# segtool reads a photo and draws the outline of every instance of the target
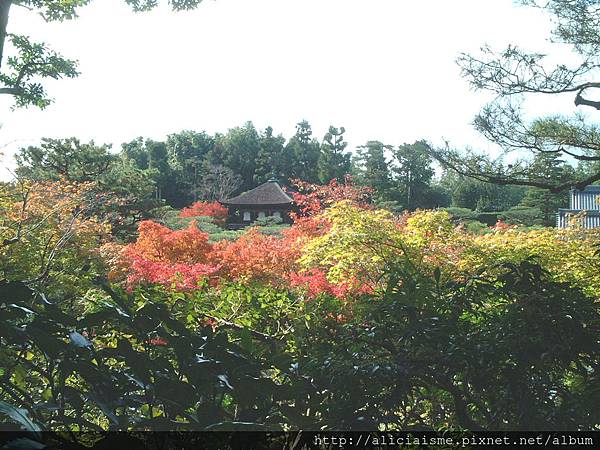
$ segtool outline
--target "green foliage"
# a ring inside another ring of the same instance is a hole
[[[254,176],[255,183],[264,183],[275,175],[287,178],[291,177],[294,161],[289,148],[285,148],[285,138],[280,134],[275,136],[273,129],[269,126],[259,134],[259,138],[260,148],[256,156],[256,168]]]
[[[543,212],[537,208],[522,206],[517,206],[501,213],[500,218],[507,223],[512,224],[527,226],[544,225],[542,224],[550,225],[554,225],[554,223],[549,224],[545,221]]]
[[[186,194],[182,201],[186,205],[198,200],[198,193],[206,155],[214,147],[214,138],[205,132],[197,132],[188,130],[168,135],[166,143],[170,167],[174,174],[174,182],[181,187],[182,194]]]
[[[138,222],[151,217],[151,210],[161,204],[154,198],[155,186],[154,180],[158,178],[158,170],[146,167],[142,169],[135,167],[133,160],[122,155],[116,155],[110,152],[110,145],[97,145],[92,141],[82,144],[79,139],[73,137],[65,139],[43,138],[40,145],[20,149],[15,157],[17,165],[16,173],[21,178],[33,181],[94,182],[96,186],[95,191],[100,198],[111,198],[110,202],[96,208],[96,213],[110,222],[113,234],[123,241],[129,240]]]
[[[280,429],[282,416],[277,405],[287,403],[291,391],[282,387],[290,376],[294,378],[284,358],[277,364],[281,351],[274,337],[265,343],[250,335],[244,340],[221,329],[215,332],[202,316],[191,317],[185,308],[166,308],[168,300],[153,301],[144,296],[126,296],[106,287],[108,296],[100,297],[92,311],[80,316],[66,313],[54,305],[41,303],[37,295],[17,282],[0,285],[3,291],[21,292],[21,297],[12,296],[10,305],[1,302],[0,335],[3,342],[0,359],[13,369],[0,379],[0,411],[30,428],[85,430],[151,429],[210,430],[237,429],[242,425],[254,429]],[[159,292],[151,294],[157,300]]]
[[[263,218],[258,218],[254,221],[254,225],[261,227],[271,226],[275,226],[281,224],[284,220],[280,217],[271,216],[267,216]]]
[[[260,226],[258,229],[259,232],[264,235],[277,237],[281,238],[283,234],[283,231],[290,228],[290,226],[288,225],[269,225],[265,226]]]
[[[478,221],[471,221],[467,223],[466,227],[467,231],[473,234],[482,234],[488,229],[487,225]]]
[[[43,109],[53,102],[47,94],[41,82],[45,79],[73,78],[79,75],[76,61],[64,58],[58,53],[50,49],[43,43],[33,43],[28,36],[7,33],[11,5],[21,6],[39,14],[47,21],[62,21],[75,19],[79,8],[89,4],[92,0],[21,0],[17,1],[3,1],[0,5],[0,65],[3,70],[0,74],[0,94],[5,94],[13,96],[15,100],[15,107],[36,106]],[[159,0],[124,0],[136,11],[146,11],[158,6]],[[169,0],[169,4],[174,11],[189,10],[198,6],[202,0]],[[5,58],[5,41],[8,36],[13,51]]]
[[[214,218],[205,216],[180,218],[181,211],[167,206],[155,212],[156,221],[172,230],[182,230],[188,228],[190,222],[194,221],[200,230],[209,234],[209,242],[217,242],[223,240],[233,241],[242,235],[243,231],[224,230],[220,224],[214,223]]]
[[[106,174],[117,158],[116,155],[110,153],[110,145],[96,146],[93,140],[87,143],[81,143],[79,139],[73,137],[65,139],[42,138],[40,145],[21,148],[15,157],[17,165],[17,174],[32,180],[57,180],[64,178],[70,181],[84,182],[89,181],[96,181]]]
[[[76,62],[65,58],[50,49],[43,43],[34,43],[26,36],[9,34],[10,41],[16,52],[16,56],[7,57],[7,71],[0,72],[0,81],[4,87],[0,89],[0,93],[13,95],[15,99],[15,107],[36,106],[43,109],[52,102],[39,80],[45,78],[59,79],[64,77],[73,78],[78,75]],[[4,40],[5,36],[1,35],[0,39]]]
[[[306,302],[283,290],[263,285],[241,285],[229,283],[184,294],[150,287],[126,295],[103,284],[103,291],[87,297],[84,310],[78,313],[48,302],[20,282],[0,283],[0,366],[12,368],[0,376],[0,418],[30,429],[100,430],[105,429],[163,430],[284,429],[356,430],[461,429],[516,430],[593,429],[600,419],[596,401],[600,386],[600,347],[596,339],[600,328],[600,308],[594,300],[567,284],[554,281],[533,261],[499,265],[493,275],[446,283],[439,271],[429,275],[406,259],[392,259],[381,274],[385,281],[382,289],[349,301],[324,295]],[[434,228],[441,222],[422,214],[410,225],[445,235],[448,231]],[[381,237],[395,233],[392,228],[378,232]]]
[[[446,211],[457,221],[467,223],[467,228],[472,227],[474,231],[478,223],[482,223],[486,226],[494,226],[499,219],[509,224],[514,225],[530,226],[541,225],[544,223],[543,214],[539,209],[523,206],[515,206],[505,211],[500,211],[496,213],[479,213],[466,208],[453,207],[443,208]]]
[[[448,212],[453,218],[461,221],[476,220],[477,216],[477,212],[470,210],[472,209],[457,207],[448,207],[442,209]]]
[[[230,168],[234,173],[239,174],[242,178],[242,183],[239,190],[245,191],[255,187],[254,176],[256,165],[255,157],[258,153],[260,148],[259,135],[252,122],[248,122],[241,127],[236,127],[231,129],[224,135],[219,138],[218,143],[219,152],[218,156],[223,165]]]
[[[430,146],[426,141],[421,140],[410,144],[404,144],[397,147],[385,145],[378,141],[370,141],[359,147],[354,162],[354,171],[358,182],[374,189],[377,203],[382,204],[395,201],[395,205],[389,204],[392,211],[426,209],[449,205],[449,194],[444,186],[434,180],[434,172],[433,161],[429,152]]]
[[[536,264],[525,262],[518,266],[505,266],[501,276],[492,280],[476,280],[463,285],[443,285],[401,267],[388,272],[390,283],[381,297],[358,299],[350,319],[340,322],[332,320],[317,328],[300,348],[301,356],[300,370],[311,373],[315,384],[328,393],[319,408],[322,418],[321,424],[336,429],[375,429],[383,424],[391,429],[441,429],[449,426],[470,429],[550,430],[557,429],[592,429],[600,418],[588,395],[596,397],[600,387],[598,375],[599,348],[596,335],[600,322],[598,306],[593,300],[566,285],[549,281]]]
[[[412,144],[403,144],[393,151],[394,160],[395,166],[393,170],[396,176],[396,195],[398,195],[398,200],[409,210],[413,210],[419,207],[424,208],[438,205],[429,205],[423,201],[428,194],[430,184],[434,175],[434,171],[432,165],[432,159],[428,151],[429,145],[424,141],[418,141]]]
[[[458,175],[451,171],[445,171],[442,177],[441,184],[450,194],[451,198],[451,206],[481,211],[500,211],[508,209],[519,204],[526,192],[525,188],[517,186],[501,186]]]
[[[400,214],[404,209],[402,205],[398,202],[393,200],[382,200],[384,201],[379,201],[375,203],[375,207],[379,209],[381,209],[389,211],[395,214]]]
[[[372,187],[375,191],[377,199],[382,201],[389,199],[389,192],[392,188],[391,174],[389,168],[389,163],[385,153],[392,148],[378,141],[369,141],[364,145],[357,148],[357,152],[353,162],[357,181],[364,185]]]
[[[159,4],[160,0],[125,0],[125,2],[131,6],[136,12],[145,11],[151,10]],[[203,0],[169,0],[169,4],[175,11],[190,10],[196,8]]]
[[[484,212],[477,214],[476,218],[476,220],[483,223],[489,226],[493,226],[497,223],[499,218],[501,217],[501,213],[497,212]]]
[[[318,164],[321,152],[321,147],[317,140],[313,138],[311,125],[304,120],[297,124],[295,134],[289,141],[286,146],[286,152],[293,156],[293,165],[291,168],[291,173],[292,177],[311,183],[319,183]]]
[[[328,131],[325,135],[321,147],[321,152],[318,161],[318,165],[319,179],[322,184],[328,184],[331,180],[335,179],[339,181],[343,181],[345,176],[351,172],[351,158],[349,153],[344,153],[348,143],[344,141],[345,127],[338,128],[330,126]]]

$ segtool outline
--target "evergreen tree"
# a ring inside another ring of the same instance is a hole
[[[320,146],[317,140],[312,137],[312,130],[310,124],[304,120],[297,124],[295,135],[291,138],[286,146],[287,152],[292,159],[293,167],[291,167],[291,174],[293,178],[297,178],[310,183],[319,183],[318,168],[318,162],[320,154]]]
[[[144,138],[142,137],[138,137],[131,141],[121,145],[122,149],[121,151],[122,155],[133,162],[135,166],[140,169],[149,169],[149,155],[146,148]]]
[[[256,167],[254,179],[255,184],[264,183],[274,175],[282,176],[286,179],[289,175],[292,162],[287,153],[284,152],[285,144],[285,139],[281,134],[274,135],[272,127],[269,126],[260,134],[259,139],[260,146],[256,161]]]
[[[534,188],[530,188],[521,202],[521,206],[536,208],[542,212],[543,224],[547,226],[553,226],[556,222],[556,215],[558,208],[565,207],[568,205],[568,192],[554,193],[546,189]],[[531,171],[535,173],[537,178],[553,182],[561,183],[573,177],[574,169],[568,165],[555,153],[538,153],[531,164]]]
[[[110,145],[97,146],[92,140],[88,143],[81,143],[78,138],[74,138],[60,139],[42,138],[40,145],[20,149],[15,157],[18,175],[34,180],[57,180],[62,177],[70,181],[84,182],[89,181],[96,181],[105,173],[111,169],[111,165],[117,157],[110,153]]]
[[[528,190],[522,186],[498,185],[463,176],[452,170],[445,170],[441,178],[440,183],[451,196],[451,206],[486,212],[504,211],[519,204]]]
[[[378,200],[389,200],[390,193],[393,187],[389,164],[385,154],[386,149],[391,151],[392,147],[384,144],[379,141],[368,141],[365,145],[358,147],[356,156],[354,160],[354,170],[358,183],[372,187],[375,191],[376,196]]]
[[[219,156],[222,161],[222,165],[229,168],[236,174],[240,175],[242,179],[241,190],[245,191],[255,187],[255,175],[257,159],[260,149],[260,144],[259,135],[252,122],[248,122],[243,126],[230,129],[226,135],[224,135],[220,141],[220,155],[211,155],[212,157]],[[212,163],[218,165],[218,161],[209,161]]]
[[[185,199],[185,203],[190,203],[197,200],[198,187],[202,177],[202,168],[207,154],[214,147],[214,138],[205,132],[198,132],[186,130],[176,134],[169,135],[166,142],[170,168],[175,178],[175,182],[181,194]]]
[[[349,153],[343,153],[348,144],[344,140],[345,127],[338,128],[330,126],[328,131],[325,135],[321,146],[321,150],[318,162],[318,171],[319,179],[322,184],[327,184],[333,179],[340,181],[351,171],[351,157]]]
[[[411,210],[418,208],[425,208],[435,206],[430,204],[430,186],[434,173],[432,165],[432,159],[429,153],[429,145],[424,141],[417,141],[412,144],[403,144],[393,151],[395,165],[393,169],[395,176],[395,182],[397,199],[406,209]]]

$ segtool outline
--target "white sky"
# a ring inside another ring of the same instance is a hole
[[[120,0],[97,0],[81,10],[79,20],[46,24],[41,18],[22,8],[12,7],[8,31],[30,35],[35,40],[45,42],[68,58],[79,59],[81,75],[77,78],[45,83],[55,103],[43,111],[34,109],[11,111],[12,98],[0,97],[0,146],[4,145],[4,166],[10,165],[15,148],[37,143],[41,137],[73,137],[111,144],[118,151],[121,143],[140,136],[163,140],[167,134],[187,129],[221,132],[250,120],[260,129],[269,125],[288,139],[294,132],[296,122],[306,118],[320,140],[330,124],[347,128],[346,137],[351,149],[373,138],[394,145],[423,138],[437,144],[446,139],[459,146],[468,145],[486,150],[491,149],[469,126],[475,114],[490,97],[470,90],[454,62],[460,51],[476,51],[484,42],[499,48],[513,42],[535,50],[545,45],[550,24],[537,12],[514,6],[510,0],[205,0],[196,11],[175,13],[163,7],[149,13],[135,14]]]

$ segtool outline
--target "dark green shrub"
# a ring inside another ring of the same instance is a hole
[[[442,208],[442,210],[447,211],[454,219],[462,221],[471,220],[475,220],[477,217],[477,213],[467,208],[453,207],[449,207],[445,208]]]
[[[497,223],[501,213],[497,212],[480,212],[482,213],[477,213],[476,218],[476,220],[485,224],[488,226],[493,226]]]
[[[500,218],[509,224],[513,224],[527,226],[543,225],[544,219],[543,212],[537,208],[517,206],[501,213]]]

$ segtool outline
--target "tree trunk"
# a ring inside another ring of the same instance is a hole
[[[8,22],[9,12],[12,2],[12,0],[0,0],[0,68],[2,65],[4,45],[7,34],[7,26]]]

